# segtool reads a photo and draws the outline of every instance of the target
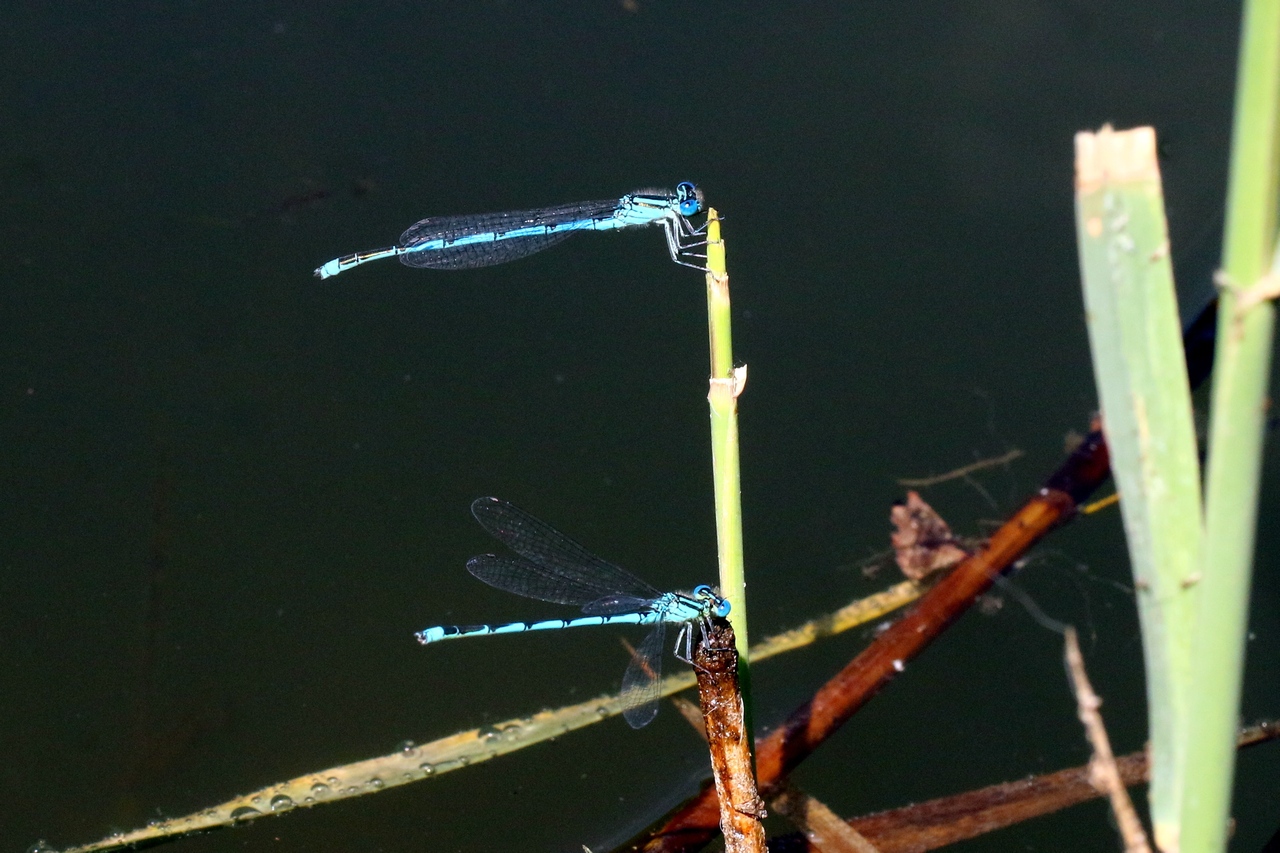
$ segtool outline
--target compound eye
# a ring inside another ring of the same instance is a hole
[[[698,597],[704,597],[712,594],[712,589],[709,585],[701,584],[695,587],[692,591],[693,596]]]
[[[690,182],[682,182],[676,186],[676,196],[681,216],[692,216],[702,211],[702,201],[695,185]]]
[[[729,614],[731,610],[731,606],[729,601],[725,599],[721,599],[714,612],[717,617],[722,618],[726,618]]]

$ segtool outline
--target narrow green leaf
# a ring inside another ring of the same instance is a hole
[[[1118,133],[1106,127],[1098,133],[1076,135],[1077,234],[1094,368],[1114,478],[1118,487],[1143,632],[1152,752],[1151,805],[1157,840],[1176,831],[1181,804],[1183,752],[1181,735],[1189,701],[1196,566],[1202,531],[1199,472],[1189,387],[1184,359],[1153,130],[1147,127]]]

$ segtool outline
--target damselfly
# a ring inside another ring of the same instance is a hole
[[[491,586],[522,596],[549,602],[581,606],[585,617],[492,625],[430,627],[415,635],[424,644],[452,638],[611,624],[638,624],[655,626],[633,653],[622,680],[623,716],[634,729],[645,726],[656,716],[665,632],[668,624],[680,624],[675,656],[687,662],[691,658],[694,630],[707,631],[710,618],[727,616],[731,606],[708,585],[696,586],[691,593],[661,592],[620,567],[599,558],[555,529],[504,500],[486,496],[472,503],[472,513],[483,528],[517,554],[516,558],[485,555],[472,558],[467,564],[468,572]]]
[[[673,262],[703,270],[705,257],[690,250],[706,244],[700,238],[704,226],[695,226],[688,218],[704,211],[703,193],[691,182],[681,182],[673,192],[653,189],[637,190],[618,199],[572,203],[538,209],[486,214],[430,217],[417,222],[402,234],[398,244],[387,248],[354,253],[327,262],[315,270],[315,276],[324,279],[361,264],[387,257],[397,257],[406,266],[450,270],[479,268],[503,263],[537,253],[581,231],[609,231],[657,224],[662,227]]]

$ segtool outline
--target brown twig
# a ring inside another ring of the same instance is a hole
[[[817,799],[788,783],[770,799],[769,806],[792,822],[803,834],[810,848],[821,853],[881,853],[847,823]],[[704,718],[698,706],[682,697],[673,697],[672,703],[705,743],[708,739]]]
[[[770,801],[770,805],[799,828],[804,835],[809,847],[821,853],[881,853],[881,851],[850,825],[815,798],[787,784]]]
[[[1098,798],[1102,794],[1090,783],[1090,767],[1086,765],[965,792],[851,819],[847,822],[882,853],[924,853]],[[1149,767],[1145,750],[1118,757],[1116,764],[1121,779],[1127,787],[1148,781]],[[1244,748],[1280,738],[1280,726],[1269,722],[1242,731],[1237,746]],[[802,835],[792,834],[772,838],[768,845],[773,853],[802,853],[819,850]]]
[[[738,681],[738,656],[732,627],[724,619],[716,619],[695,648],[693,658],[720,813],[720,826],[728,853],[765,853],[765,835],[761,821],[765,815],[764,805],[757,792],[744,716],[744,707]]]
[[[1089,778],[1094,787],[1108,795],[1127,853],[1150,853],[1151,847],[1122,780],[1099,710],[1102,701],[1093,690],[1087,676],[1075,629],[1069,626],[1065,633],[1065,655],[1077,702],[1077,713],[1084,726],[1094,752],[1090,763]]]
[[[1024,455],[1023,450],[1015,448],[1002,455],[979,460],[938,475],[920,478],[898,478],[896,482],[904,488],[924,488],[954,479],[962,478],[978,471],[988,468],[1006,465]]]
[[[1100,793],[1090,784],[1088,766],[1082,766],[1011,782],[1003,783],[851,819],[847,822],[882,853],[924,853],[1004,828],[1098,798]],[[1118,767],[1126,785],[1136,785],[1147,780],[1147,764],[1145,752],[1136,752],[1118,759]],[[818,850],[800,834],[771,838],[769,846],[774,853],[803,853]]]

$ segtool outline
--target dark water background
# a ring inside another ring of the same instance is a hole
[[[129,2],[0,5],[0,643],[0,850],[82,842],[303,773],[609,690],[624,665],[615,637],[587,631],[420,649],[410,633],[432,623],[559,615],[562,611],[488,590],[464,573],[465,558],[493,547],[466,512],[473,497],[494,493],[521,504],[664,588],[713,579],[703,278],[668,261],[658,232],[586,236],[517,265],[443,274],[383,261],[320,284],[310,270],[336,254],[384,245],[420,216],[544,205],[695,179],[726,217],[738,358],[751,366],[741,419],[752,631],[770,634],[893,581],[864,578],[855,564],[885,546],[896,477],[937,473],[1017,446],[1027,454],[1011,467],[925,494],[960,532],[973,535],[1019,503],[1060,460],[1065,434],[1086,428],[1095,403],[1077,276],[1072,219],[1072,133],[1104,124],[1157,126],[1184,312],[1203,305],[1218,252],[1239,13],[1235,4],[921,3],[235,3]],[[970,614],[799,772],[799,782],[842,814],[855,814],[1077,764],[1088,758],[1059,662],[1061,642],[1011,601],[993,615]],[[652,819],[698,771],[699,745],[671,709],[638,733],[619,721],[431,782],[180,843],[185,850],[580,850]],[[1140,651],[1118,514],[1112,510],[1053,535],[1017,581],[1052,616],[1078,623],[1117,751],[1139,750],[1145,737]],[[1278,715],[1277,459],[1266,465],[1245,719]],[[869,639],[864,630],[757,668],[757,715],[772,724]],[[1104,808],[1096,803],[960,846],[967,851],[1118,849]],[[1257,851],[1280,821],[1280,756],[1265,747],[1241,757],[1235,851]]]

